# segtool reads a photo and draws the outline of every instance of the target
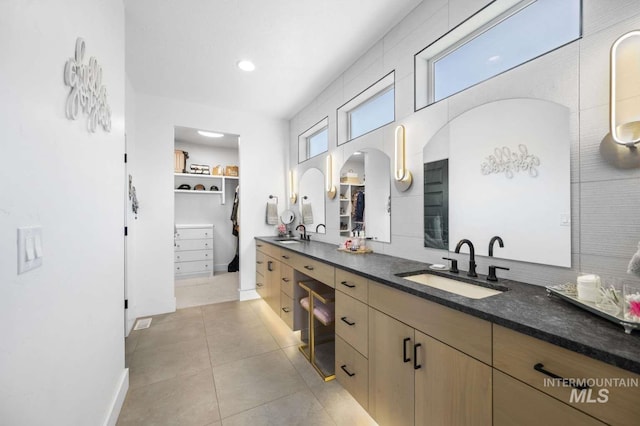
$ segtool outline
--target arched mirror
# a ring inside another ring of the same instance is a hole
[[[304,172],[299,182],[299,195],[300,221],[306,228],[307,233],[314,232],[322,234],[326,234],[325,219],[325,203],[324,180],[324,174],[318,168],[310,168]]]
[[[390,160],[387,155],[377,149],[363,149],[352,154],[343,165],[340,172],[340,235],[344,237],[350,236],[352,231],[364,231],[365,235],[376,241],[385,242],[391,242],[390,165]]]

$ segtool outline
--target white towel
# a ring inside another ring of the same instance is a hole
[[[312,224],[314,221],[312,208],[311,203],[302,203],[302,209],[301,213],[302,217],[302,223],[305,225]]]
[[[267,202],[266,211],[266,223],[269,225],[278,225],[277,205],[278,204],[274,203]]]

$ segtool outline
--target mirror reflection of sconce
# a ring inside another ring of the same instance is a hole
[[[400,125],[395,128],[395,149],[394,170],[395,184],[397,189],[402,192],[407,191],[412,185],[412,173],[407,169],[406,162],[405,131],[404,126]]]
[[[609,127],[610,133],[605,136],[600,145],[601,156],[609,163],[618,168],[627,169],[640,167],[640,154],[637,146],[640,141],[640,59],[640,30],[635,30],[627,33],[618,38],[613,44],[610,51],[610,102]]]
[[[330,153],[326,158],[325,182],[325,188],[329,199],[334,199],[337,192],[336,188],[333,184],[332,179],[332,157]]]
[[[289,170],[289,180],[288,178],[289,183],[289,187],[290,203],[292,204],[296,204],[297,200],[297,195],[294,188],[294,179],[293,170]]]

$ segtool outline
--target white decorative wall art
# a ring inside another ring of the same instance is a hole
[[[81,110],[88,116],[87,127],[90,132],[95,132],[98,126],[102,127],[105,132],[111,132],[111,111],[107,101],[107,95],[106,86],[102,85],[102,69],[95,57],[90,57],[88,64],[83,64],[85,53],[85,41],[81,38],[77,38],[75,49],[75,57],[67,60],[64,70],[64,83],[71,89],[66,102],[65,112],[68,119],[76,121]]]
[[[514,173],[519,172],[524,172],[528,171],[529,176],[534,177],[538,177],[538,170],[537,168],[540,164],[540,159],[536,156],[528,153],[527,145],[523,144],[518,144],[518,152],[512,152],[510,148],[506,146],[494,149],[494,155],[488,156],[485,162],[481,163],[481,171],[483,175],[503,173],[510,179],[514,177]]]

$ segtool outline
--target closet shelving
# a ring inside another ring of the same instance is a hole
[[[353,206],[351,200],[352,200],[352,196],[356,191],[365,189],[365,184],[354,184],[340,183],[340,222],[341,226],[340,233],[342,235],[348,236],[354,227],[354,225],[351,214]],[[342,229],[342,223],[347,223],[347,229]]]
[[[212,195],[217,194],[221,195],[221,204],[225,205],[226,191],[226,180],[234,180],[236,181],[240,178],[236,176],[227,176],[184,173],[174,173],[174,193],[193,194],[202,194]],[[203,190],[192,190],[176,189],[180,184],[185,182],[185,178],[189,180],[189,183],[192,187],[198,183],[202,183],[207,188],[213,185],[212,181],[219,182],[216,186],[221,190],[215,191],[211,191],[207,189]],[[196,179],[198,182],[193,183]]]

